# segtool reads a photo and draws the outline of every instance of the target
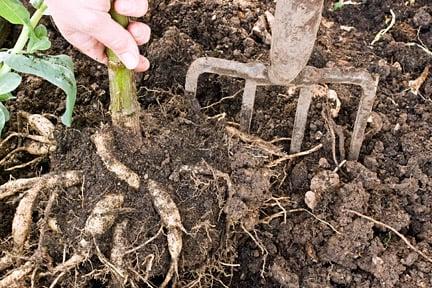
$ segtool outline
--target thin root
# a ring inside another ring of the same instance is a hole
[[[226,126],[225,129],[228,134],[232,137],[237,137],[244,142],[253,144],[265,152],[271,155],[281,157],[283,157],[287,155],[283,152],[281,147],[278,147],[258,137],[241,131],[231,126]]]
[[[367,220],[372,222],[377,225],[384,227],[390,230],[397,235],[400,239],[406,243],[408,247],[420,255],[426,260],[431,263],[432,263],[432,258],[428,256],[413,245],[410,243],[408,239],[394,228],[384,223],[374,219],[370,217],[353,210],[348,209],[344,209],[344,211],[354,214]]]
[[[246,229],[242,222],[241,226],[243,230],[254,242],[260,249],[263,255],[263,263],[261,271],[261,277],[264,278],[265,268],[267,257],[269,254],[269,253],[265,246],[261,242],[256,234],[256,232],[254,229],[255,236]]]
[[[328,222],[320,218],[313,213],[306,209],[302,208],[297,208],[299,209],[295,209],[283,211],[279,212],[267,217],[260,221],[260,223],[264,224],[268,224],[267,225],[273,220],[280,217],[283,217],[287,214],[285,213],[305,212],[312,216],[313,217],[320,222],[324,224],[330,228],[336,233],[339,234],[343,234],[339,231],[332,225]]]
[[[311,154],[319,150],[323,147],[323,144],[320,144],[308,150],[293,154],[286,155],[269,163],[267,166],[267,168],[271,168],[276,166],[286,161]]]
[[[131,253],[135,252],[143,248],[152,242],[160,236],[160,235],[163,231],[163,226],[161,226],[157,233],[142,244],[141,244],[138,246],[124,252],[124,255],[127,255]]]

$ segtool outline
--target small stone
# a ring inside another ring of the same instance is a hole
[[[314,135],[314,139],[317,140],[321,140],[322,136],[323,138],[323,133],[321,131],[317,131]]]
[[[318,202],[316,193],[311,191],[307,191],[305,195],[305,200],[304,200],[306,205],[312,210],[317,206]]]
[[[320,158],[319,163],[319,167],[326,169],[330,168],[330,165],[327,159],[325,158]]]

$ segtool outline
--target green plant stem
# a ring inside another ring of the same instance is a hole
[[[107,48],[109,81],[110,85],[110,99],[111,97],[110,110],[113,124],[118,131],[120,136],[115,139],[120,140],[122,146],[127,145],[130,150],[136,150],[142,145],[142,140],[139,115],[140,117],[141,108],[137,97],[135,80],[134,76],[134,72],[126,68],[117,56],[112,50],[108,49]],[[120,15],[112,9],[110,13],[114,20],[124,27],[126,27],[129,23],[128,17]]]
[[[17,54],[21,52],[24,48],[29,40],[30,28],[26,26],[24,26],[14,46],[10,51],[10,54]],[[37,26],[44,14],[47,8],[47,6],[44,2],[34,13],[31,18],[30,21],[31,28],[33,29]],[[0,70],[0,76],[2,76],[9,72],[11,70],[9,66],[5,64],[4,64]]]

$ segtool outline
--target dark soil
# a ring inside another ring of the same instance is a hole
[[[224,130],[227,121],[234,122],[240,109],[240,95],[203,110],[208,117],[228,113],[223,120],[195,117],[182,97],[186,71],[191,61],[202,56],[212,56],[244,62],[256,61],[267,62],[269,47],[263,39],[251,32],[254,24],[265,11],[274,12],[274,1],[156,1],[150,2],[150,12],[146,18],[153,30],[153,39],[143,50],[153,64],[150,72],[137,76],[140,100],[143,108],[142,125],[145,146],[135,154],[117,147],[116,156],[142,177],[149,177],[163,183],[178,206],[184,226],[192,234],[183,236],[184,246],[180,261],[179,287],[184,287],[198,279],[202,287],[416,287],[432,287],[432,264],[411,249],[394,233],[346,210],[353,210],[390,225],[426,254],[432,257],[432,77],[428,77],[417,95],[409,91],[408,82],[419,77],[426,66],[432,64],[432,55],[409,43],[419,43],[432,50],[432,8],[429,0],[418,0],[412,5],[405,5],[409,1],[369,0],[358,6],[349,5],[338,11],[331,11],[332,0],[327,2],[317,42],[309,64],[316,67],[359,67],[380,75],[380,81],[374,109],[376,125],[369,125],[359,162],[348,162],[335,174],[331,138],[321,113],[326,106],[325,101],[316,101],[311,108],[303,149],[308,149],[320,143],[325,145],[319,152],[284,163],[271,170],[264,167],[270,158],[254,146],[229,137]],[[81,169],[85,176],[83,186],[62,191],[53,211],[63,234],[51,233],[47,245],[49,257],[60,264],[66,246],[66,257],[71,256],[81,237],[85,221],[96,202],[108,193],[121,192],[127,199],[118,220],[129,219],[127,240],[133,248],[156,234],[160,226],[160,220],[145,189],[133,191],[107,171],[96,153],[90,137],[97,129],[109,129],[109,100],[106,70],[70,47],[51,25],[52,53],[67,53],[75,59],[79,92],[73,127],[69,129],[57,125],[58,150],[48,158],[32,167],[7,173],[0,169],[0,184],[12,178],[31,177],[50,171]],[[297,94],[282,87],[265,87],[258,90],[251,133],[268,141],[282,137],[290,137],[294,119]],[[21,110],[33,113],[52,113],[58,116],[64,111],[63,94],[45,82],[28,76],[17,94],[17,100],[7,104],[13,114]],[[169,265],[166,237],[162,235],[148,246],[125,258],[137,272],[145,273],[144,260],[148,254],[156,255],[150,279],[155,285],[161,283]],[[60,282],[61,287],[109,287],[112,283],[110,274],[96,256]],[[243,87],[243,81],[210,75],[200,78],[198,101],[205,107],[237,92]],[[342,102],[341,112],[335,120],[349,140],[361,91],[353,86],[332,85]],[[0,203],[0,248],[8,249],[11,223],[17,202]],[[200,165],[205,161],[211,168],[228,174],[236,187],[232,196],[225,180],[210,173],[195,174],[181,171],[183,165]],[[369,45],[379,30],[384,28],[391,9],[397,17],[395,26],[374,46]],[[306,208],[305,195],[309,190],[316,193],[316,206],[312,211],[322,222],[299,208]],[[97,241],[103,253],[110,254],[112,231]],[[35,231],[31,241],[37,241],[37,221],[43,212],[44,200],[34,212]],[[23,129],[14,115],[5,132],[9,133]],[[286,219],[278,217],[267,223],[265,219],[287,209]],[[53,278],[41,278],[37,287],[48,287]],[[289,141],[276,143],[288,151]]]

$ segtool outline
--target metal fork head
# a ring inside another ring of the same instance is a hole
[[[353,131],[349,155],[349,160],[357,160],[364,137],[364,133],[375,98],[378,80],[364,70],[355,69],[345,70],[336,68],[318,69],[305,66],[312,52],[321,17],[323,6],[323,0],[278,0],[276,11],[271,52],[271,64],[268,68],[260,63],[245,63],[215,58],[199,58],[192,63],[187,73],[185,90],[189,97],[196,103],[196,95],[199,76],[205,73],[210,73],[246,79],[240,116],[240,124],[243,131],[249,130],[252,117],[256,91],[257,86],[263,85],[306,86],[327,83],[343,83],[361,86],[363,90]],[[307,120],[307,113],[297,112],[296,116],[291,147],[291,152],[296,152],[300,149]],[[299,99],[298,108],[308,112],[312,96],[304,90]]]

